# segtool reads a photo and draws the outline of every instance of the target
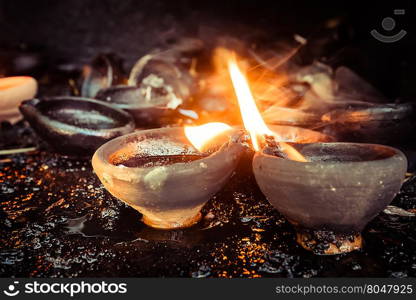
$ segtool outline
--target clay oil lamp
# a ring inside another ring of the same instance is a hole
[[[92,164],[95,172],[106,189],[114,196],[129,205],[143,214],[143,222],[154,228],[165,229],[185,228],[193,225],[199,221],[201,217],[200,210],[209,199],[222,188],[232,173],[244,148],[238,140],[240,135],[237,130],[231,130],[228,125],[221,123],[210,123],[197,127],[184,128],[178,127],[143,130],[117,138],[101,146],[95,153],[92,159]]]
[[[283,138],[267,127],[258,111],[246,80],[235,62],[230,62],[229,67],[245,126],[250,133],[253,146],[256,151],[253,160],[253,170],[257,183],[269,202],[295,226],[298,243],[306,249],[318,254],[334,254],[352,251],[362,247],[362,239],[360,233],[368,222],[372,219],[388,205],[399,190],[403,181],[407,167],[406,157],[397,149],[381,145],[346,143],[321,143],[293,144],[282,142]]]
[[[190,71],[179,64],[175,63],[175,59],[172,60],[170,56],[163,53],[157,53],[153,54],[147,54],[138,60],[133,67],[129,75],[128,82],[128,86],[136,86],[142,89],[147,101],[151,101],[154,99],[164,98],[168,107],[173,109],[182,104],[193,94],[195,86],[194,79]]]
[[[134,118],[138,127],[143,128],[155,128],[160,126],[174,124],[175,118],[179,118],[178,108],[187,103],[195,88],[195,81],[188,69],[181,65],[176,63],[177,55],[163,55],[159,53],[155,53],[146,55],[139,59],[133,67],[130,73],[128,81],[128,85],[118,85],[105,88],[100,90],[94,98],[105,101],[119,108],[128,111]],[[172,53],[173,50],[171,50],[166,53]]]
[[[17,76],[11,77],[0,78],[0,121],[9,121],[13,123],[17,121],[22,117],[19,111],[19,107],[20,103],[24,100],[31,99],[36,95],[37,89],[37,82],[34,78],[26,76]]]
[[[272,136],[277,136],[279,141],[288,142],[301,143],[301,144],[305,143],[328,142],[332,142],[336,140],[332,136],[313,130],[299,127],[295,126],[283,125],[268,125],[268,129],[272,132]]]
[[[106,142],[116,137],[127,134],[133,131],[135,127],[133,119],[128,113],[113,107],[105,103],[91,99],[75,97],[54,97],[52,98],[35,99],[24,101],[20,106],[20,110],[28,122],[38,135],[58,152],[65,155],[86,157],[90,155],[100,146]]]
[[[338,140],[350,142],[384,143],[391,144],[408,140],[408,136],[412,134],[415,128],[414,113],[414,105],[410,103],[392,104],[370,104],[364,105],[354,106],[344,109],[336,109],[327,113],[321,117],[325,126],[323,131],[331,135],[337,136]]]
[[[100,90],[97,94],[95,98],[102,101],[105,101],[115,107],[129,112],[133,117],[136,123],[136,126],[140,128],[154,128],[169,124],[170,122],[175,116],[177,114],[175,109],[169,107],[169,101],[165,98],[154,98],[149,101],[142,89],[138,87],[119,85]]]

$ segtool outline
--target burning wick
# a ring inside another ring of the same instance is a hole
[[[264,143],[265,136],[272,136],[277,140],[281,151],[285,153],[289,159],[297,161],[306,162],[307,160],[298,151],[288,144],[280,141],[278,141],[283,139],[277,134],[269,129],[261,116],[251,92],[248,81],[244,76],[238,66],[235,58],[231,58],[228,62],[228,68],[240,109],[244,125],[251,137],[253,147],[256,151],[260,151],[260,137]]]
[[[204,148],[208,143],[212,139],[224,132],[231,129],[231,126],[224,123],[216,122],[212,122],[198,126],[186,126],[184,129],[185,135],[194,147],[203,153]]]

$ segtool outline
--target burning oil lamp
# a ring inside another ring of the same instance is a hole
[[[13,123],[20,119],[21,115],[19,111],[19,107],[20,103],[24,100],[30,99],[34,97],[37,91],[37,82],[34,78],[26,76],[17,76],[11,77],[0,78],[0,121],[7,120]]]
[[[274,149],[266,147],[255,154],[253,161],[253,171],[260,188],[271,204],[293,224],[297,230],[297,241],[305,248],[319,254],[335,254],[359,249],[362,245],[362,239],[360,233],[368,222],[384,209],[392,200],[401,187],[407,168],[407,160],[403,153],[396,149],[385,146],[370,144],[346,143],[315,143],[311,144],[296,145],[296,149],[304,157],[306,161],[296,161],[277,157]]]
[[[199,221],[201,217],[200,211],[203,206],[215,193],[219,191],[231,175],[244,148],[238,141],[238,130],[232,130],[225,124],[210,123],[197,127],[185,129],[179,127],[144,130],[120,137],[108,142],[98,149],[91,160],[94,170],[105,187],[112,195],[126,203],[143,214],[143,222],[152,227],[163,229],[171,229],[189,227]]]
[[[406,157],[399,150],[385,146],[369,144],[341,143],[316,143],[292,145],[280,142],[283,138],[266,126],[256,106],[247,81],[239,69],[236,61],[230,61],[229,68],[245,126],[250,133],[253,146],[256,151],[253,160],[253,170],[257,183],[269,202],[293,224],[297,230],[297,242],[306,249],[318,254],[334,254],[352,251],[362,247],[362,239],[360,233],[366,224],[387,206],[399,190],[404,179],[407,167]]]

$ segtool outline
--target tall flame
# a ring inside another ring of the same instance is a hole
[[[258,137],[261,135],[275,135],[267,126],[261,116],[251,92],[249,85],[247,80],[241,72],[239,68],[235,59],[231,58],[228,63],[228,67],[233,85],[237,98],[239,104],[240,110],[245,128],[248,130],[252,139],[253,146],[256,151],[260,150]]]
[[[198,126],[185,126],[184,131],[185,135],[195,148],[202,152],[204,148],[209,142],[211,140],[222,133],[232,128],[225,123],[215,122],[205,124]]]
[[[247,80],[239,68],[234,55],[228,61],[228,68],[240,109],[244,125],[250,134],[253,146],[256,151],[260,151],[260,139],[266,135],[273,136],[278,140],[282,139],[279,135],[268,128],[261,115],[256,105],[256,103],[253,97]],[[279,142],[282,151],[286,153],[290,159],[305,162],[306,160],[301,154],[288,144],[283,142]]]

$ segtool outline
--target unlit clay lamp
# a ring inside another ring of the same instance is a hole
[[[97,150],[92,159],[92,164],[95,172],[107,190],[114,196],[142,213],[144,223],[155,228],[166,229],[182,228],[191,226],[200,220],[201,216],[200,210],[211,197],[222,188],[232,173],[244,148],[241,144],[234,140],[229,131],[208,139],[205,147],[200,147],[201,151],[196,149],[185,135],[184,128],[177,127],[146,130],[137,132],[117,138],[103,145]],[[202,132],[192,132],[190,136],[201,137],[207,136]]]
[[[64,96],[48,98],[34,99],[24,101],[20,106],[20,110],[35,132],[56,151],[62,154],[79,157],[89,157],[100,146],[106,142],[116,137],[130,133],[134,130],[135,127],[133,118],[126,112],[103,102],[87,98]]]
[[[293,224],[297,231],[297,240],[305,249],[313,251],[317,254],[335,254],[353,251],[362,247],[361,232],[367,223],[383,210],[392,200],[401,187],[407,168],[407,160],[403,153],[396,149],[382,145],[349,143],[315,143],[311,144],[296,145],[296,149],[307,160],[302,162],[277,157],[275,149],[267,147],[256,153],[253,160],[253,169],[257,183],[269,202]]]
[[[26,76],[17,76],[11,77],[0,78],[0,121],[8,121],[14,123],[20,119],[21,115],[19,111],[19,107],[20,103],[24,100],[30,99],[34,97],[37,91],[37,82],[34,78]]]

